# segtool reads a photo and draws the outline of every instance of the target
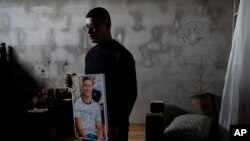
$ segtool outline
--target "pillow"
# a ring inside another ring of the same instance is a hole
[[[209,117],[204,115],[194,114],[184,114],[186,115],[181,115],[176,117],[171,123],[170,125],[165,128],[164,133],[167,139],[177,141],[208,141],[209,137],[208,137],[211,124],[212,124],[212,119]]]

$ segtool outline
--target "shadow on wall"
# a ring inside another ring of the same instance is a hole
[[[29,100],[41,89],[41,86],[31,76],[17,61],[15,55],[14,48],[11,46],[6,46],[6,44],[5,43],[1,43],[0,48],[0,86],[1,100],[0,105],[2,109],[1,113],[2,112],[5,112],[18,110],[18,111],[22,110],[26,110],[26,105]]]
[[[27,108],[28,102],[41,88],[37,82],[31,76],[17,61],[15,58],[14,48],[10,46],[6,46],[6,43],[1,43],[0,46],[0,100],[1,100],[0,104],[1,110],[0,112],[1,116],[0,121],[1,127],[4,131],[1,135],[1,137],[11,139],[9,140],[23,139],[27,140],[27,137],[30,136],[30,130],[28,131],[29,127],[26,122]]]

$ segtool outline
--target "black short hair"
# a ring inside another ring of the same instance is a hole
[[[82,78],[82,82],[87,81],[85,80],[89,80],[93,83],[91,84],[94,85],[94,78],[93,78],[89,76],[83,76]]]
[[[102,7],[96,7],[92,9],[87,13],[86,18],[94,18],[98,19],[103,20],[106,22],[107,22],[107,24],[109,27],[110,29],[111,25],[111,20],[109,12],[104,8]]]

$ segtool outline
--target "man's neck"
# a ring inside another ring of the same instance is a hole
[[[91,104],[92,100],[92,97],[88,97],[84,96],[83,95],[82,100],[85,104]]]
[[[103,44],[111,42],[113,39],[111,36],[107,38],[100,43],[101,44]]]

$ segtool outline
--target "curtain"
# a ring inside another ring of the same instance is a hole
[[[232,45],[228,63],[224,87],[222,95],[222,100],[220,113],[219,118],[219,124],[224,127],[228,132],[230,128],[230,124],[249,124],[250,122],[250,63],[250,27],[248,26],[250,22],[250,0],[241,0],[239,6],[238,15],[232,41]]]

